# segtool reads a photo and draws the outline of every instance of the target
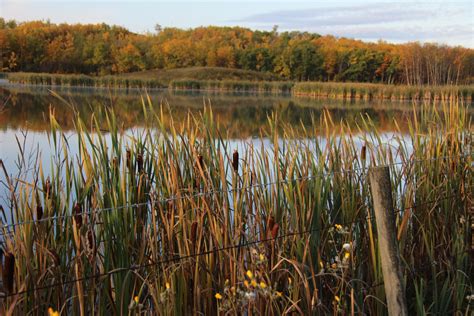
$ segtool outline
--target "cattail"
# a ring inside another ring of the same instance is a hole
[[[2,274],[3,280],[3,284],[9,294],[13,292],[14,277],[15,259],[14,255],[8,252],[6,252],[4,260],[4,264]]]
[[[275,224],[274,218],[271,216],[270,216],[267,222],[267,229],[270,230],[272,229]]]
[[[196,221],[192,223],[191,230],[191,240],[194,247],[196,243],[197,231],[198,223]]]
[[[51,196],[51,184],[49,179],[49,177],[46,181],[44,190],[46,195],[46,198],[50,198]]]
[[[114,157],[112,161],[113,168],[116,169],[118,168],[118,158],[116,157]]]
[[[96,250],[95,235],[93,230],[91,229],[89,229],[87,233],[87,238],[86,247],[88,251],[88,255],[87,255],[90,262],[92,265],[95,256],[96,254]]]
[[[88,242],[87,247],[88,245],[89,249],[93,249],[92,250],[95,248],[95,244],[94,240],[95,240],[93,231],[90,228],[87,233],[87,240]]]
[[[202,155],[198,155],[197,159],[198,161],[198,166],[203,170],[204,170],[204,166],[203,157]]]
[[[126,152],[126,163],[128,168],[131,169],[131,153],[130,149],[127,149]]]
[[[234,150],[233,154],[233,158],[232,163],[233,169],[236,173],[238,172],[239,162],[239,155],[237,150]]]
[[[41,219],[43,216],[43,209],[41,205],[38,205],[36,209],[36,216],[37,220],[41,220]]]
[[[279,228],[279,224],[277,223],[273,225],[272,232],[272,238],[275,239],[278,235]]]
[[[361,149],[361,160],[364,161],[366,160],[366,145],[363,145]]]
[[[54,250],[50,250],[51,255],[53,258],[54,265],[57,267],[60,266],[60,259],[58,254]]]
[[[78,203],[76,203],[73,209],[74,219],[75,222],[78,229],[80,229],[82,225],[82,209],[80,204]]]
[[[138,154],[136,160],[139,174],[140,173],[141,173],[143,169],[143,156],[142,154]]]

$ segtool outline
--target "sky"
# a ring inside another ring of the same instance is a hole
[[[15,19],[19,21],[40,20],[49,20],[55,23],[104,23],[121,25],[135,32],[141,33],[149,31],[153,32],[156,24],[166,27],[190,28],[200,26],[244,26],[252,29],[271,30],[273,26],[278,25],[278,31],[309,31],[324,35],[328,34],[340,37],[347,37],[370,41],[384,40],[390,42],[399,43],[412,41],[433,42],[455,46],[459,45],[474,48],[474,0],[452,1],[426,1],[422,0],[412,1],[374,1],[370,0],[334,1],[245,1],[222,0],[200,1],[194,0],[178,1],[132,1],[100,0],[96,1],[76,0],[0,0],[0,16],[6,19]]]

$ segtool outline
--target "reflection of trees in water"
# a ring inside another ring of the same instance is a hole
[[[366,114],[383,130],[389,130],[394,129],[393,118],[399,119],[411,112],[411,106],[385,106],[335,101],[324,101],[300,99],[293,99],[287,96],[229,95],[195,95],[171,94],[166,91],[159,94],[151,94],[150,98],[155,109],[159,109],[161,104],[165,109],[165,117],[172,115],[175,122],[182,120],[191,112],[196,115],[203,111],[205,104],[210,104],[221,129],[227,133],[229,137],[245,137],[258,135],[260,129],[268,124],[268,118],[273,112],[285,123],[297,128],[302,123],[306,126],[311,126],[312,119],[319,121],[325,110],[330,114],[334,123],[346,120],[350,125],[361,122],[361,114]],[[33,130],[45,130],[49,128],[48,114],[50,109],[54,110],[56,118],[64,129],[73,129],[74,108],[84,120],[89,120],[92,113],[99,117],[103,116],[104,106],[113,108],[120,126],[126,128],[143,124],[142,99],[139,93],[119,94],[108,94],[103,91],[97,94],[87,93],[61,93],[62,100],[52,95],[47,91],[17,91],[0,88],[1,99],[9,99],[7,108],[0,116],[0,128],[12,128],[27,127]]]

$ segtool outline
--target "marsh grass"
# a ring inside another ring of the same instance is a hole
[[[6,75],[10,82],[25,84],[51,86],[78,87],[113,88],[124,89],[161,89],[166,88],[176,91],[204,91],[248,93],[291,94],[297,97],[305,97],[352,100],[380,100],[403,101],[442,101],[446,102],[460,100],[468,103],[474,101],[474,85],[413,86],[370,83],[346,82],[300,82],[267,80],[263,78],[249,79],[248,75],[241,78],[233,76],[223,77],[218,72],[214,77],[211,70],[204,77],[200,72],[205,72],[205,68],[194,74],[196,78],[183,78],[183,73],[176,69],[176,77],[153,75],[140,75],[128,74],[112,76],[95,76],[67,74],[29,73],[10,73]],[[193,71],[188,74],[193,75]]]
[[[364,117],[359,127],[351,128],[343,122],[337,123],[327,114],[309,128],[284,125],[277,116],[270,116],[261,137],[272,141],[270,148],[249,143],[234,152],[221,133],[211,110],[207,109],[199,116],[190,115],[182,122],[164,122],[166,108],[155,114],[149,101],[143,101],[145,128],[131,134],[122,129],[112,110],[99,111],[88,121],[76,120],[78,155],[72,155],[69,141],[52,114],[50,140],[54,153],[50,174],[44,174],[41,164],[34,165],[32,180],[16,179],[4,175],[2,180],[11,194],[10,206],[11,217],[3,218],[3,222],[18,225],[2,227],[4,252],[14,256],[14,270],[2,281],[5,293],[29,292],[4,298],[2,314],[8,310],[17,315],[44,314],[50,307],[64,314],[216,314],[220,312],[272,314],[349,313],[386,314],[384,287],[366,167],[390,164],[397,219],[397,228],[410,313],[452,314],[456,312],[470,313],[466,296],[472,293],[472,261],[467,251],[471,243],[472,173],[472,128],[464,106],[454,102],[445,103],[441,110],[428,105],[413,114],[408,135],[394,134],[389,143],[375,128],[369,117]],[[3,261],[4,270],[11,265],[6,257]]]
[[[447,102],[451,99],[456,100],[463,100],[467,102],[472,102],[474,95],[474,88],[472,85],[466,86],[449,85],[439,86],[416,86],[364,83],[346,82],[348,83],[332,82],[297,82],[291,92],[296,96],[305,96],[319,98],[346,99],[377,100],[408,101],[438,101],[442,100]]]

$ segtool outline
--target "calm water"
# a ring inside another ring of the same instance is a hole
[[[398,120],[404,129],[405,118],[412,114],[412,105],[408,103],[375,103],[304,99],[287,96],[240,94],[184,93],[174,93],[167,91],[148,91],[153,105],[158,109],[161,105],[168,109],[175,122],[183,121],[189,112],[198,115],[206,105],[211,105],[214,116],[228,140],[230,148],[240,147],[247,143],[258,143],[262,141],[265,146],[270,146],[271,141],[256,139],[262,129],[267,127],[267,120],[270,113],[275,113],[285,122],[294,126],[311,125],[311,117],[319,119],[324,111],[329,111],[334,122],[345,120],[354,125],[361,120],[361,114],[368,115],[384,133],[383,137],[390,138],[395,128],[394,119]],[[48,139],[49,122],[48,117],[49,111],[54,111],[56,118],[70,139],[71,148],[74,149],[75,138],[72,130],[74,121],[74,107],[86,120],[92,112],[105,104],[114,108],[119,123],[130,132],[139,129],[143,121],[142,102],[145,91],[131,91],[82,88],[67,89],[55,88],[54,92],[62,97],[54,96],[48,88],[27,86],[9,85],[4,81],[0,81],[0,106],[4,105],[0,113],[0,156],[9,174],[17,175],[20,152],[19,147],[25,147],[24,156],[33,160],[36,153],[41,153],[45,174],[48,174],[52,153]],[[23,170],[27,173],[29,162],[25,160]],[[4,190],[0,190],[0,200],[5,198]],[[3,179],[3,172],[0,173],[0,180]]]

